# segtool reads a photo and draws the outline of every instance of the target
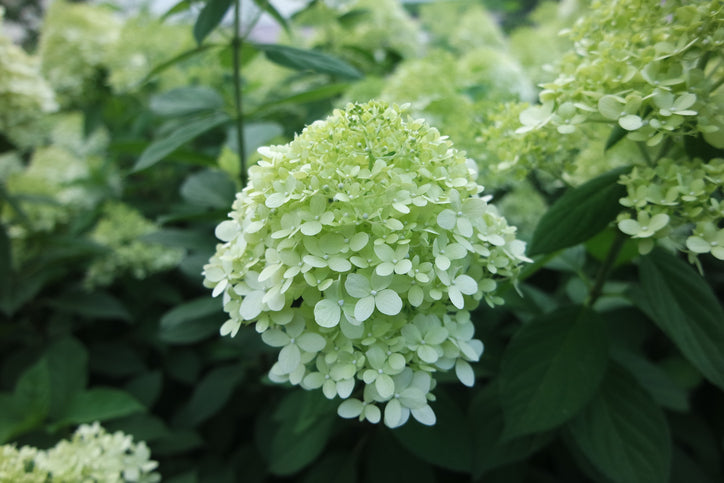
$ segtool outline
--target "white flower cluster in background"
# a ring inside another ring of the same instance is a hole
[[[109,483],[122,482],[150,483],[160,481],[160,475],[154,472],[158,465],[156,461],[150,460],[150,452],[145,442],[134,443],[132,437],[121,432],[109,433],[97,423],[90,425],[81,425],[69,440],[62,440],[55,447],[45,450],[24,446],[19,449],[12,445],[0,445],[0,482],[49,483],[71,483],[94,481]]]
[[[269,378],[311,389],[321,388],[327,398],[343,398],[338,414],[378,422],[384,405],[384,423],[392,428],[405,423],[410,415],[425,424],[434,424],[436,418],[430,406],[435,371],[454,369],[460,381],[471,387],[475,379],[471,365],[483,352],[483,343],[475,338],[469,311],[483,298],[490,305],[503,303],[494,293],[499,281],[515,276],[524,257],[525,244],[516,239],[516,231],[480,193],[475,165],[425,121],[406,116],[404,109],[378,101],[352,105],[310,125],[289,144],[258,149],[263,159],[250,169],[250,184],[238,195],[229,219],[218,226],[215,233],[222,242],[204,270],[205,285],[221,298],[230,318],[221,328],[222,335],[235,335],[242,324],[254,323],[266,343],[281,350]]]

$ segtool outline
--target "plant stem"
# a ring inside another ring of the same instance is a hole
[[[234,88],[236,121],[235,123],[236,129],[238,153],[240,161],[240,174],[242,185],[246,184],[247,177],[246,162],[245,145],[243,133],[244,122],[242,98],[241,71],[240,59],[242,46],[241,27],[241,0],[235,0],[234,11],[234,25],[233,50]]]
[[[590,292],[587,300],[585,304],[586,307],[592,308],[595,303],[602,293],[603,287],[613,267],[622,247],[626,240],[626,236],[621,232],[617,230],[616,235],[608,252],[596,276],[595,283]]]

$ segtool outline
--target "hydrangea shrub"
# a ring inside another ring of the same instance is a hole
[[[259,148],[262,160],[250,169],[248,185],[237,196],[229,219],[217,226],[216,235],[222,242],[204,269],[205,285],[221,298],[229,319],[221,328],[222,335],[235,335],[242,325],[253,324],[266,343],[281,350],[268,376],[275,382],[287,382],[308,389],[321,388],[327,398],[342,398],[339,415],[379,422],[384,408],[384,423],[392,428],[404,424],[411,415],[424,424],[435,424],[435,415],[428,402],[434,399],[435,371],[454,369],[461,382],[472,387],[475,378],[471,365],[483,352],[483,343],[475,338],[469,311],[483,298],[490,305],[503,303],[494,293],[499,281],[515,276],[524,257],[525,244],[515,238],[516,232],[480,192],[475,165],[425,121],[411,118],[400,107],[376,101],[352,105],[310,125],[289,144]]]

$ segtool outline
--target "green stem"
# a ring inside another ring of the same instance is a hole
[[[234,13],[234,26],[233,49],[234,88],[236,121],[235,123],[237,139],[238,153],[240,161],[240,173],[242,185],[246,185],[247,176],[245,146],[243,131],[244,124],[242,91],[241,80],[241,70],[240,59],[242,46],[241,27],[241,0],[235,0]]]
[[[602,293],[603,287],[611,271],[626,240],[626,236],[621,232],[617,230],[616,235],[610,248],[597,274],[594,286],[592,287],[585,305],[590,308],[593,306]]]

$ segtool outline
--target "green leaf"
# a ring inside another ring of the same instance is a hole
[[[201,134],[229,121],[230,119],[228,115],[222,112],[217,112],[212,114],[197,117],[189,120],[183,125],[172,132],[166,137],[155,141],[148,146],[141,155],[133,168],[133,172],[137,172],[148,168],[156,164],[164,158],[183,145]]]
[[[498,396],[498,385],[492,384],[478,391],[471,402],[469,410],[469,422],[473,437],[473,478],[477,480],[488,471],[524,459],[544,446],[553,439],[553,432],[522,436],[509,440],[503,440],[503,412]]]
[[[129,321],[133,318],[121,301],[109,293],[101,291],[87,292],[76,290],[72,290],[59,295],[48,304],[58,310],[65,312],[79,315],[84,317],[98,319],[116,319]]]
[[[198,44],[202,44],[204,39],[220,24],[229,8],[232,4],[232,0],[207,0],[205,5],[200,12],[194,25],[193,31],[194,37]]]
[[[217,48],[226,47],[226,44],[218,44],[206,43],[208,44],[201,45],[180,53],[154,67],[141,82],[140,84],[144,84],[148,82],[156,76],[167,69],[183,61],[191,58],[213,48]]]
[[[143,373],[131,380],[124,386],[124,390],[133,396],[147,408],[151,408],[158,399],[161,394],[163,383],[163,373],[159,370]]]
[[[52,427],[56,429],[70,425],[99,421],[104,421],[125,416],[136,413],[145,411],[145,407],[134,398],[124,391],[111,388],[94,388],[79,393],[72,399],[67,410],[62,416]]]
[[[12,278],[11,249],[11,244],[5,228],[5,224],[0,224],[0,310],[9,315],[9,306],[12,293],[12,287],[11,282]]]
[[[128,340],[116,340],[112,342],[96,341],[90,348],[90,364],[91,372],[114,377],[125,377],[145,372],[147,369],[146,365],[141,355]]]
[[[236,387],[242,379],[244,373],[242,368],[237,363],[232,365],[215,368],[196,383],[194,391],[189,401],[175,416],[175,421],[179,427],[194,427],[210,418],[220,410],[228,401]]]
[[[470,426],[464,417],[462,412],[444,391],[436,390],[437,401],[431,404],[438,420],[434,426],[424,426],[411,419],[408,423],[394,430],[393,434],[406,449],[425,462],[455,471],[471,473],[473,462],[472,442],[473,438]]]
[[[71,336],[55,341],[45,354],[48,362],[51,390],[51,401],[49,417],[55,419],[61,416],[66,410],[73,398],[86,387],[88,376],[88,356],[85,346]]]
[[[367,483],[398,483],[402,482],[435,483],[434,471],[431,466],[404,450],[392,435],[391,431],[375,431],[372,435],[372,440],[366,445],[367,453],[365,460],[364,473],[366,477],[363,481]]]
[[[190,86],[173,89],[163,93],[154,95],[150,101],[150,108],[155,114],[166,117],[181,116],[198,113],[201,111],[208,111],[222,108],[224,104],[223,98],[213,89],[203,86]]]
[[[521,328],[514,336],[503,355],[499,379],[501,401],[504,413],[506,438],[552,429],[575,416],[594,395],[605,373],[608,354],[608,341],[605,323],[597,314],[582,307],[575,306],[562,308],[532,321]]]
[[[164,314],[160,322],[160,336],[161,340],[170,344],[179,344],[192,343],[204,339],[217,332],[224,320],[224,315],[218,301],[210,297],[201,297],[180,305]]]
[[[277,122],[250,122],[244,124],[243,132],[245,153],[247,157],[255,153],[258,147],[266,145],[276,137],[281,136],[284,131],[282,126]],[[234,153],[238,153],[237,129],[231,128],[227,132],[228,146]]]
[[[207,252],[213,252],[215,244],[214,240],[210,238],[207,231],[193,228],[186,229],[178,228],[164,228],[138,238],[146,243],[153,243],[170,247],[187,248],[185,249]]]
[[[336,402],[328,400],[316,391],[294,391],[285,397],[274,414],[263,415],[258,421],[256,435],[258,445],[269,466],[269,470],[273,475],[284,476],[293,474],[310,464],[321,454],[329,439],[333,425],[337,417],[335,412]]]
[[[578,417],[571,422],[568,428],[577,445],[589,461],[600,471],[612,480],[621,483],[664,483],[669,481],[669,473],[671,454],[671,443],[667,420],[661,410],[638,385],[634,379],[618,366],[612,364],[603,382],[599,393]]]
[[[683,354],[707,379],[724,390],[724,311],[712,289],[696,272],[689,264],[662,250],[656,250],[641,259],[640,268],[641,291],[632,299],[676,345]]]
[[[544,253],[548,253],[584,242],[602,230],[614,219],[621,209],[618,200],[625,195],[625,187],[617,183],[620,175],[628,171],[630,167],[623,167],[611,171],[567,192],[553,204],[543,216],[537,226],[528,250],[528,256]]]
[[[22,373],[15,386],[12,397],[17,412],[22,414],[24,419],[27,423],[26,429],[29,429],[37,426],[45,419],[49,412],[51,404],[51,384],[50,373],[47,359],[44,357],[37,362]]]
[[[226,173],[218,170],[205,170],[187,177],[181,187],[180,191],[183,198],[188,202],[192,204],[214,208],[225,208],[230,209],[236,194],[236,186]]]
[[[268,14],[277,21],[287,34],[291,36],[292,34],[291,30],[286,18],[280,14],[278,10],[267,0],[253,0],[254,4],[260,9]]]
[[[169,17],[178,13],[184,12],[190,9],[194,0],[181,0],[175,4],[164,13],[160,18],[161,21],[165,21]]]
[[[255,44],[256,48],[264,53],[270,61],[289,68],[300,71],[310,71],[324,74],[328,74],[342,78],[351,79],[359,79],[363,77],[363,74],[346,62],[333,56],[318,51],[301,49],[277,44]]]
[[[627,131],[617,124],[613,128],[606,142],[605,146],[604,151],[607,151],[613,147],[621,141],[629,133]]]
[[[297,94],[275,100],[262,104],[249,114],[249,117],[253,117],[265,112],[272,108],[283,105],[289,104],[296,105],[318,101],[331,98],[346,91],[349,87],[351,83],[332,83]]]
[[[357,481],[356,456],[354,452],[350,451],[336,450],[328,453],[315,465],[309,469],[306,473],[302,483],[316,483],[320,482],[331,483],[354,483]]]

